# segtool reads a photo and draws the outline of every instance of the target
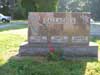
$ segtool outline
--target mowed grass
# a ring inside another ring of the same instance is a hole
[[[33,57],[27,58],[12,58],[14,57],[11,58],[0,66],[0,75],[3,75],[1,74],[6,75],[100,75],[100,62],[94,61],[96,60],[90,61],[73,61],[71,60],[67,61],[69,60],[65,61],[49,61],[42,59],[38,58],[34,59],[34,57],[32,58]]]
[[[17,26],[16,24],[15,26],[11,26],[6,28],[0,29],[0,53],[2,51],[13,50],[17,50],[20,44],[26,40],[27,38],[27,28],[26,27],[28,26],[24,25],[19,25]]]
[[[27,59],[21,60],[17,61],[19,60],[13,60],[15,59],[11,60],[5,65],[0,68],[0,73],[4,75],[84,75],[86,66],[86,63],[82,62],[77,63],[79,62],[62,62],[64,61],[60,62],[62,61],[54,62],[38,62],[31,59],[32,60]]]
[[[93,36],[95,37],[91,37],[90,41],[94,42],[98,44],[98,49],[100,52],[100,36]]]
[[[0,29],[0,75],[100,75],[100,61],[98,61],[95,59],[91,59],[83,60],[85,59],[79,60],[75,60],[59,61],[47,61],[46,57],[22,57],[22,58],[15,56],[18,52],[19,47],[21,43],[27,40],[27,25],[19,25],[17,26],[13,26],[6,28]],[[99,44],[100,47],[100,41],[99,37],[97,38],[94,37],[90,40],[93,41]]]

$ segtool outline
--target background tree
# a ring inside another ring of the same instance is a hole
[[[17,0],[15,9],[14,10],[14,15],[15,15],[14,17],[19,19],[26,18],[26,17],[28,14],[28,12],[54,12],[58,11],[69,12],[90,12],[92,13],[92,17],[97,20],[100,20],[100,13],[99,15],[100,11],[100,3],[99,5],[100,1],[100,0]],[[4,1],[6,0],[2,0]]]
[[[92,15],[92,17],[96,20],[100,20],[100,0],[90,0],[90,7]]]
[[[18,0],[16,3],[14,10],[14,19],[25,19],[26,17],[26,11],[23,7],[22,9],[21,0]]]
[[[89,7],[88,9],[88,0],[59,0],[59,7],[58,11],[62,11],[71,12],[77,12],[88,11]]]
[[[22,0],[22,2],[21,3],[23,8],[25,8],[27,13],[32,11],[35,12],[52,12],[57,11],[57,8],[58,0]]]
[[[2,8],[0,8],[0,12],[4,14],[5,15],[10,15],[9,8],[9,2],[6,0],[2,0],[1,3]]]

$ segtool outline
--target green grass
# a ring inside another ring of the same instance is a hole
[[[22,29],[27,27],[27,25],[13,25],[15,26],[11,26],[4,28],[0,29],[0,32],[5,31],[18,29]]]
[[[91,37],[90,40],[90,41],[94,42],[98,44],[98,49],[100,52],[100,37],[94,36],[95,37]]]
[[[10,58],[9,61],[8,61],[0,67],[0,75],[3,75],[1,74],[6,75],[100,75],[100,62],[92,61],[94,62],[90,61],[70,61],[72,60],[66,61],[57,61],[55,62],[51,61],[47,61],[42,59],[42,62],[38,57],[36,61],[34,58],[29,59],[31,58],[25,58],[20,60],[19,58],[19,60],[17,59]]]
[[[0,52],[3,51],[11,50],[15,50],[16,49],[17,50],[20,44],[26,40],[27,38],[27,28],[26,27],[28,26],[24,25],[17,25],[19,26],[15,25],[17,26],[12,26],[5,28],[0,29],[1,33],[0,31]]]
[[[10,24],[14,23],[15,22],[26,22],[28,20],[12,20],[11,19]],[[0,25],[5,25],[10,23],[3,23],[2,21],[1,21],[0,20]]]
[[[27,40],[27,25],[16,25],[18,26],[13,26],[6,28],[0,29],[0,75],[100,75],[100,61],[98,61],[94,59],[90,59],[84,60],[84,59],[76,61],[75,60],[59,61],[47,61],[46,58],[38,57],[34,58],[36,57],[28,57],[20,58],[14,55],[18,52],[18,49],[21,43]],[[99,44],[99,50],[100,48],[100,38],[98,37],[94,37],[90,39],[92,40],[91,41],[95,42]]]
[[[21,36],[18,34],[12,34],[4,33],[0,33],[0,36],[3,36],[1,37],[0,38],[0,51],[13,50],[18,49],[20,43],[21,44],[24,40],[25,42],[26,38]]]

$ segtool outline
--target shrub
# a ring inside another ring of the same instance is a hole
[[[28,12],[53,12],[57,11],[57,8],[58,0],[22,0],[21,3],[22,7],[26,9],[26,15],[27,13],[26,17],[28,14]]]
[[[26,17],[26,11],[23,7],[22,9],[21,2],[22,1],[17,1],[14,11],[14,19],[25,19]]]

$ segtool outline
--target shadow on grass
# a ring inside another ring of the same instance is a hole
[[[0,67],[0,75],[2,74],[5,75],[85,75],[86,68],[87,64],[87,62],[94,62],[98,60],[96,59],[88,59],[86,60],[85,58],[81,60],[74,60],[70,59],[72,60],[60,61],[47,61],[46,58],[42,57],[44,58],[40,57],[20,57],[15,56],[11,57],[8,61],[8,62],[1,66]]]
[[[0,28],[0,32],[5,31],[11,30],[20,29],[27,28],[29,26],[26,24],[22,24],[20,25],[16,25],[3,28]]]
[[[4,25],[8,23],[4,23],[0,22],[0,25]]]
[[[90,39],[92,42],[97,42],[97,40],[100,40],[100,36],[91,36]]]

